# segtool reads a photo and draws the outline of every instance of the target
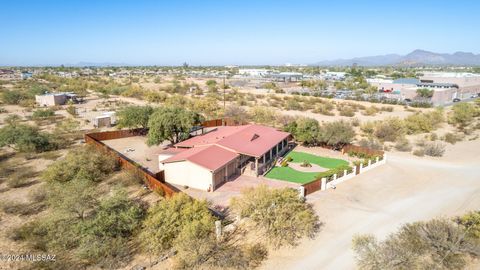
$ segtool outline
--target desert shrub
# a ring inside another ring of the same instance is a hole
[[[454,144],[462,139],[461,138],[461,137],[453,133],[447,133],[446,135],[445,133],[443,140],[448,143],[453,144]]]
[[[305,110],[301,103],[300,103],[296,100],[292,99],[288,99],[285,105],[285,109],[288,110],[298,110],[302,111]]]
[[[264,233],[266,240],[275,247],[279,247],[285,245],[295,246],[302,237],[313,237],[316,233],[320,225],[317,216],[310,205],[306,203],[304,199],[299,197],[297,190],[288,188],[280,189],[270,189],[265,186],[247,189],[242,192],[242,196],[231,199],[231,206],[234,212],[242,218],[248,218],[256,228]]]
[[[34,119],[38,119],[51,117],[55,115],[55,111],[51,109],[40,109],[33,112],[32,117]]]
[[[359,145],[363,147],[364,147],[376,150],[381,150],[383,149],[383,145],[376,139],[369,137],[371,138],[366,139],[364,138],[359,141]]]
[[[7,186],[11,188],[18,188],[23,187],[30,184],[32,180],[32,178],[36,176],[37,172],[30,167],[16,167],[14,171],[9,177],[7,181]]]
[[[413,115],[408,116],[404,121],[405,127],[408,134],[412,134],[425,133],[431,132],[438,128],[444,121],[444,113],[442,109],[435,109],[437,110],[427,113],[417,113]]]
[[[339,114],[342,116],[352,117],[355,116],[355,110],[350,106],[341,105],[339,108],[338,106]]]
[[[251,116],[252,120],[256,123],[265,124],[269,124],[274,122],[276,117],[276,112],[273,110],[269,108],[256,106],[250,109],[249,113]]]
[[[360,120],[357,118],[353,118],[351,121],[351,125],[355,127],[361,126],[360,125]]]
[[[368,121],[370,122],[366,122],[361,125],[360,128],[363,133],[367,135],[373,135],[375,131],[376,125],[376,123],[374,122]]]
[[[326,103],[321,103],[317,105],[317,107],[312,111],[315,113],[319,113],[325,115],[332,116],[336,114],[333,112],[334,108],[334,106],[333,104],[329,102],[324,102]]]
[[[408,139],[404,138],[401,138],[397,140],[395,144],[395,149],[402,152],[407,152],[411,151],[412,147],[409,142]]]
[[[442,157],[445,151],[445,146],[443,143],[437,142],[430,142],[432,143],[427,143],[424,148],[425,155],[431,156],[434,157]]]
[[[399,138],[403,137],[405,133],[404,124],[403,126],[403,121],[398,118],[390,118],[383,121],[376,122],[376,124],[375,129],[373,135],[381,141],[395,141]]]
[[[372,116],[376,115],[379,111],[380,110],[376,107],[374,106],[370,106],[368,107],[364,110],[362,114],[366,115],[367,116]]]
[[[473,121],[474,117],[478,115],[478,110],[475,106],[474,104],[468,103],[456,103],[452,108],[452,113],[450,117],[449,122],[457,126],[458,128],[463,129],[467,126]]]
[[[224,116],[240,123],[246,122],[249,120],[249,116],[247,111],[243,108],[239,106],[235,105],[229,105],[231,106],[227,106],[224,113]]]
[[[209,228],[214,228],[214,218],[210,213],[207,202],[195,200],[183,193],[178,193],[171,197],[159,202],[148,210],[147,216],[143,224],[143,228],[140,237],[144,250],[150,253],[157,254],[162,254],[168,252],[173,246],[175,240],[184,229],[195,224]]]
[[[455,222],[463,226],[467,232],[468,236],[476,239],[480,239],[480,211],[473,211],[468,213],[454,219]]]
[[[59,145],[55,143],[51,135],[47,133],[40,131],[37,127],[23,124],[14,123],[10,123],[0,129],[0,146],[9,146],[20,152],[42,152],[57,149]]]
[[[438,135],[436,133],[432,132],[429,137],[430,141],[434,141],[438,139]]]
[[[143,219],[144,211],[142,207],[128,198],[124,190],[114,190],[113,194],[99,200],[93,207],[89,214],[80,219],[58,213],[55,207],[44,217],[22,226],[15,230],[12,238],[17,241],[26,241],[28,246],[32,249],[50,253],[61,254],[58,260],[62,263],[67,263],[71,269],[82,269],[89,265],[94,265],[98,268],[114,269],[122,266],[131,259],[131,248],[135,248],[130,241],[136,232]]]
[[[195,221],[184,227],[174,242],[174,247],[177,252],[174,258],[173,269],[253,269],[259,266],[262,261],[266,258],[268,253],[266,248],[261,244],[257,244],[251,245],[243,243],[246,234],[244,230],[238,228],[224,232],[221,238],[217,239],[212,227],[200,222]]]
[[[69,152],[66,157],[56,162],[50,166],[43,172],[42,177],[45,180],[49,182],[66,182],[77,179],[85,179],[94,182],[98,182],[104,179],[104,177],[116,170],[118,165],[116,160],[114,157],[104,154],[96,149],[92,146],[84,146]]]
[[[368,235],[363,235],[354,237],[353,242],[353,249],[357,255],[357,265],[359,269],[464,269],[473,258],[479,256],[480,243],[473,237],[467,234],[467,228],[445,219],[436,219],[425,222],[418,222],[406,224],[401,227],[398,232],[392,233],[384,241],[378,241],[374,236]]]
[[[415,149],[413,152],[414,155],[417,156],[423,157],[425,154],[425,150],[422,148],[417,148],[419,149]]]
[[[1,203],[2,210],[6,213],[9,214],[26,216],[27,215],[32,215],[37,214],[44,210],[47,206],[43,203],[24,203],[9,201],[5,201]]]

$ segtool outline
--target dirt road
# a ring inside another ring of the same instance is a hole
[[[459,143],[454,146],[450,146],[444,158],[418,158],[408,154],[396,153],[390,154],[387,164],[359,176],[337,186],[336,190],[315,193],[309,198],[324,224],[322,230],[314,240],[306,240],[294,249],[284,249],[272,252],[262,269],[303,269],[355,269],[355,261],[351,246],[352,237],[356,234],[369,233],[381,238],[394,231],[403,223],[440,217],[450,217],[475,209],[480,209],[480,140]]]

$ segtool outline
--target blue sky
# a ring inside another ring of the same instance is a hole
[[[415,49],[422,49],[450,53],[461,51],[480,53],[480,21],[477,17],[480,10],[480,1],[409,1],[309,1],[302,0],[288,1],[211,0],[193,1],[138,1],[114,0],[14,1],[0,0],[0,17],[3,25],[0,29],[0,65],[47,65],[74,64],[80,62],[104,62],[143,65],[179,65],[184,62],[196,65],[313,63],[323,60],[394,53],[405,54]]]

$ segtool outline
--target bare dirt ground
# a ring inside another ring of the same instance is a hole
[[[120,138],[122,139],[106,140],[102,142],[124,155],[140,164],[151,172],[155,173],[159,172],[159,166],[158,155],[163,149],[166,145],[164,144],[156,146],[151,146],[149,147],[146,143],[147,138],[142,136],[133,136],[135,137]]]
[[[387,164],[358,176],[348,182],[338,185],[336,190],[314,193],[307,199],[313,205],[324,225],[315,239],[303,241],[298,247],[273,251],[260,269],[355,269],[354,253],[351,249],[352,237],[357,234],[373,234],[381,239],[398,228],[404,223],[440,217],[452,217],[471,210],[480,209],[480,140],[458,143],[448,148],[444,158],[418,158],[406,153],[389,153]]]

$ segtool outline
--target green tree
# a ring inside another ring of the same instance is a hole
[[[147,143],[150,145],[157,145],[167,140],[174,144],[184,139],[188,138],[191,128],[196,124],[201,123],[201,117],[196,113],[184,109],[180,107],[172,107],[168,106],[156,109],[150,118],[148,124],[149,130]]]
[[[314,237],[320,225],[317,216],[311,206],[306,203],[304,199],[300,197],[297,190],[288,188],[280,189],[270,189],[265,186],[258,186],[260,187],[247,189],[242,192],[242,196],[238,197],[232,198],[231,203],[232,210],[241,218],[248,218],[259,231],[265,236],[265,240],[277,248],[284,245],[295,246],[302,237]]]
[[[355,132],[351,124],[342,120],[340,121],[331,122],[323,124],[318,135],[319,142],[333,147],[336,149],[340,149],[345,145],[351,143],[355,136]]]
[[[295,139],[305,145],[315,145],[317,142],[317,137],[320,131],[320,126],[317,120],[310,118],[300,118],[295,121],[295,124],[291,124],[288,128],[292,131]]]
[[[218,90],[218,86],[216,81],[211,79],[206,82],[206,84],[208,88],[209,92],[217,92]]]
[[[118,121],[117,126],[120,128],[147,128],[150,117],[153,113],[153,108],[149,106],[128,106],[118,112]]]
[[[433,97],[434,91],[430,89],[426,88],[420,88],[416,90],[416,92],[417,96],[422,98],[424,99],[428,99]]]

